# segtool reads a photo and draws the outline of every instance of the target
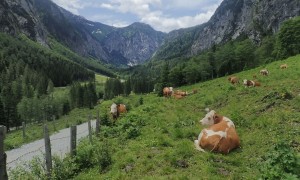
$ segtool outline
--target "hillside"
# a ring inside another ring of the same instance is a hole
[[[300,114],[300,92],[298,84],[299,79],[300,55],[281,61],[274,62],[265,66],[235,74],[241,79],[251,79],[253,75],[257,74],[257,79],[263,86],[254,88],[246,88],[241,84],[234,86],[229,83],[226,77],[220,78],[202,83],[176,88],[191,92],[195,88],[198,92],[180,100],[159,97],[155,94],[139,95],[131,95],[125,98],[119,97],[111,101],[105,101],[96,108],[101,110],[101,135],[93,146],[83,142],[78,148],[78,154],[74,160],[65,159],[64,164],[55,167],[66,167],[54,172],[57,179],[63,179],[73,177],[75,172],[81,172],[75,179],[200,179],[253,179],[257,179],[261,176],[268,177],[282,177],[296,179],[300,174],[299,170],[300,164],[291,159],[284,159],[293,157],[292,151],[280,142],[285,141],[300,157],[300,123],[298,118]],[[197,122],[205,116],[204,108],[207,107],[215,110],[220,114],[228,117],[234,122],[241,141],[241,148],[234,151],[227,155],[208,152],[202,153],[195,150],[193,142],[197,137],[203,127]],[[107,120],[108,109],[113,101],[125,103],[129,109],[128,113],[120,118],[115,125],[111,125]],[[294,168],[294,176],[283,173],[281,166]],[[269,76],[261,76],[258,71],[263,68],[267,68],[270,72]],[[278,67],[284,63],[288,64],[288,68],[283,70]],[[278,153],[289,153],[278,157]],[[278,151],[273,150],[275,144]]]
[[[298,118],[300,114],[300,101],[298,81],[300,76],[299,70],[300,64],[300,55],[285,60],[272,63],[265,66],[236,74],[241,79],[251,79],[254,73],[258,76],[258,80],[262,83],[262,87],[252,88],[246,88],[241,84],[232,87],[226,77],[179,88],[190,92],[194,89],[198,89],[198,93],[179,100],[158,97],[154,94],[140,96],[135,94],[127,98],[118,98],[113,101],[122,101],[130,106],[130,112],[119,120],[116,126],[110,127],[102,127],[102,137],[100,141],[107,143],[110,148],[112,163],[104,173],[98,174],[98,165],[79,175],[76,179],[101,179],[105,178],[122,179],[136,178],[141,179],[163,179],[167,178],[184,179],[198,179],[201,175],[201,179],[257,179],[264,162],[263,158],[271,149],[273,145],[281,141],[287,141],[296,152],[300,153],[300,123]],[[193,142],[197,137],[203,127],[197,122],[205,116],[204,108],[208,107],[233,120],[241,140],[241,148],[226,156],[214,153],[200,153],[194,149]],[[99,107],[105,114],[112,101],[106,101]],[[269,76],[263,77],[258,73],[261,68],[267,68],[270,72]],[[278,67],[285,62],[289,65],[288,69],[282,70]],[[143,105],[137,106],[140,97],[143,97]]]

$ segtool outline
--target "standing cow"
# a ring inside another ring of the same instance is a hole
[[[111,109],[110,112],[114,120],[116,120],[119,116],[121,113],[125,113],[127,112],[126,107],[124,104],[119,104],[113,103],[110,108]]]
[[[239,78],[235,77],[236,76],[232,76],[228,78],[228,80],[231,84],[235,84],[239,83]]]
[[[260,69],[260,74],[266,76],[268,76],[269,72],[267,69],[262,69],[261,71]]]
[[[206,125],[210,127],[203,129],[199,135],[197,140],[194,141],[196,149],[200,151],[205,152],[204,150],[214,151],[215,152],[219,152],[223,154],[227,154],[232,150],[239,147],[240,145],[240,141],[237,132],[236,132],[234,123],[228,118],[224,116],[217,114],[214,110],[210,110],[212,111],[206,110],[210,112],[208,112],[205,116],[200,122],[202,125]]]
[[[173,87],[164,87],[163,90],[163,95],[166,97],[170,97],[173,93]]]

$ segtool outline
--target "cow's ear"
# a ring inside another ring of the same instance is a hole
[[[214,117],[213,117],[215,125],[216,124],[220,122],[220,120],[221,120],[219,115],[215,113]]]
[[[205,110],[207,113],[211,110],[209,108],[205,108]]]

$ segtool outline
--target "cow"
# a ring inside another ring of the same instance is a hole
[[[240,140],[238,135],[235,129],[235,126],[233,122],[228,118],[224,116],[218,114],[213,110],[209,111],[208,109],[208,112],[205,116],[200,122],[203,125],[209,126],[208,127],[202,130],[199,135],[197,140],[194,141],[195,146],[197,150],[204,152],[207,150],[211,152],[218,152],[223,154],[227,154],[232,150],[236,148],[240,147]]]
[[[280,64],[280,69],[285,69],[289,66],[286,64],[282,64],[281,66]]]
[[[260,69],[260,74],[266,76],[268,76],[269,72],[267,69],[262,69],[261,71]]]
[[[119,116],[121,113],[125,113],[127,112],[126,107],[124,104],[119,104],[113,103],[110,108],[111,109],[110,112],[114,120],[116,120]]]
[[[173,91],[173,87],[164,87],[163,90],[163,95],[166,97],[170,97],[172,95]]]
[[[183,96],[187,96],[188,94],[188,92],[186,91],[176,90],[174,94]]]
[[[184,96],[180,94],[175,94],[175,92],[172,96],[176,99],[181,99],[185,97],[186,96]]]
[[[243,85],[244,83],[245,87],[250,87],[248,86],[252,87],[250,86],[254,87],[261,86],[261,84],[259,82],[251,80],[244,79],[243,81]]]
[[[228,78],[228,82],[229,80],[231,84],[235,84],[239,83],[239,79],[237,77],[233,76],[232,76]]]

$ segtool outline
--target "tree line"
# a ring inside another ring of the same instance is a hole
[[[0,34],[0,123],[8,127],[8,129],[13,126],[19,126],[22,121],[31,122],[42,121],[40,120],[51,119],[52,115],[59,116],[68,112],[70,107],[68,98],[57,98],[53,97],[53,90],[54,86],[64,86],[71,84],[75,81],[94,80],[95,76],[94,73],[79,65],[38,45],[32,44],[22,41],[22,38],[14,38],[5,34]]]

